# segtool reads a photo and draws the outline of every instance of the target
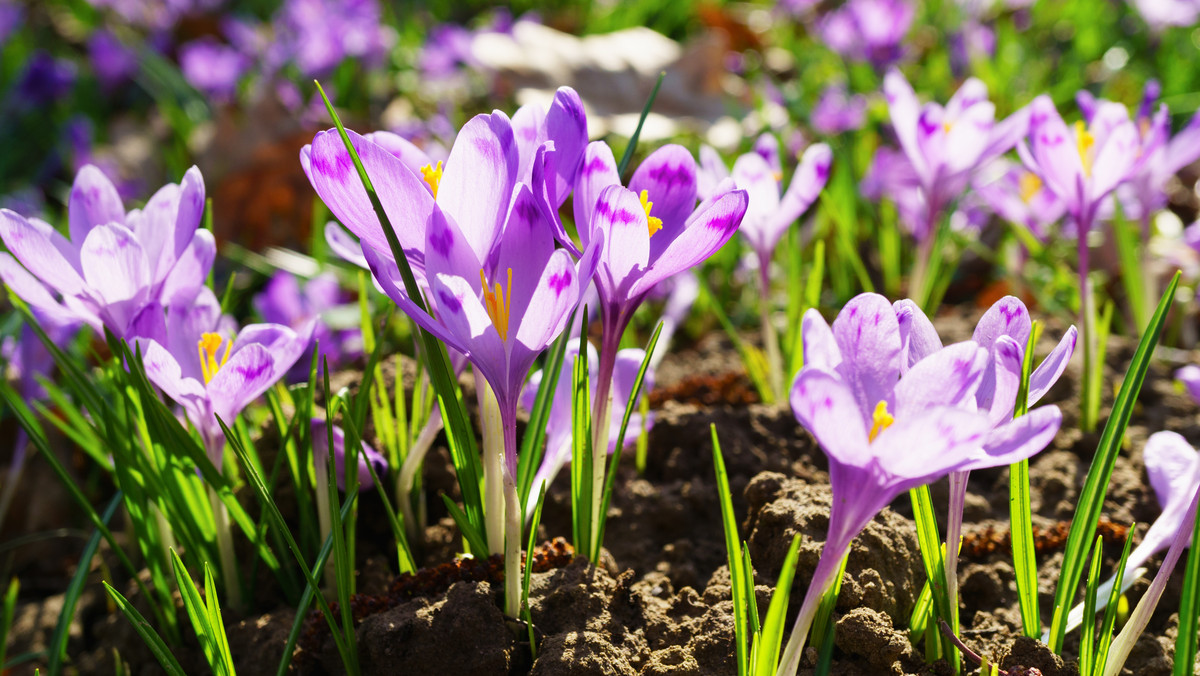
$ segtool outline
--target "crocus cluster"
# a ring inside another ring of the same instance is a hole
[[[806,312],[803,325],[804,365],[792,387],[791,404],[798,421],[813,435],[828,457],[833,496],[828,537],[782,660],[781,673],[794,673],[818,601],[853,539],[877,513],[902,492],[933,481],[951,472],[1010,464],[1034,454],[1051,441],[1061,422],[1061,414],[1056,407],[1044,407],[1005,425],[993,423],[991,407],[981,407],[977,398],[989,372],[996,373],[989,349],[972,340],[941,348],[905,303],[894,306],[877,294],[863,294],[846,303],[831,328],[816,310]]]

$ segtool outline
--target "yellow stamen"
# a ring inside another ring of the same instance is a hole
[[[781,182],[783,178],[783,171],[775,171],[771,173],[773,177],[776,182]]]
[[[1088,130],[1083,121],[1075,121],[1075,132],[1077,145],[1077,149],[1081,159],[1085,176],[1090,178],[1092,171],[1092,153],[1095,142],[1095,138]]]
[[[420,169],[423,178],[430,187],[434,197],[436,199],[438,192],[440,181],[443,175],[442,161],[438,161],[436,167],[431,164],[425,166]]]
[[[873,414],[873,425],[869,435],[869,442],[873,442],[881,432],[891,426],[896,419],[887,412],[887,405],[886,401],[882,400],[877,404]]]
[[[213,333],[204,333],[198,343],[198,351],[205,384],[209,383],[219,370],[228,361],[232,346],[232,341],[225,342],[219,334]],[[216,357],[217,352],[224,341],[227,347],[219,363]]]
[[[483,270],[481,269],[480,274],[486,310],[502,341],[507,339],[509,325],[511,301],[512,268],[507,269],[507,286],[503,289],[499,283],[495,284],[494,291],[490,290]]]
[[[1019,179],[1019,193],[1022,200],[1028,204],[1033,198],[1042,189],[1042,182],[1039,177],[1031,172],[1024,172]]]
[[[648,200],[648,190],[642,190],[640,196],[641,204],[648,218],[648,223],[649,235],[652,236],[663,227],[661,219],[651,216],[650,213],[654,203]]]
[[[945,134],[949,134],[953,127],[953,122],[945,122],[941,125]]]

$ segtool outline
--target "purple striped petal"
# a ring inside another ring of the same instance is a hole
[[[650,215],[661,219],[665,230],[669,231],[680,229],[696,207],[697,197],[697,165],[690,152],[680,145],[668,144],[654,151],[642,162],[630,180],[629,187],[637,196],[645,189],[649,199],[654,205]]]
[[[843,359],[839,372],[853,394],[867,425],[870,426],[872,413],[879,401],[892,401],[892,395],[900,376],[901,341],[895,311],[882,295],[865,293],[850,300],[839,313],[832,326],[833,332]]]
[[[946,347],[917,363],[894,386],[895,415],[898,419],[916,416],[925,410],[940,406],[962,407],[969,402],[973,402],[984,372],[988,366],[988,352],[973,342],[968,341]],[[888,397],[881,397],[870,403],[872,411],[879,401],[892,399]]]
[[[65,296],[82,294],[86,285],[80,273],[78,245],[74,246],[49,225],[36,219],[27,219],[7,209],[0,209],[0,238],[12,254],[27,270],[44,283]]]
[[[503,113],[497,112],[490,115],[478,115],[462,127],[448,156],[438,192],[437,204],[457,225],[480,260],[486,259],[501,231],[516,181],[519,159],[510,121]]]
[[[125,211],[117,190],[100,169],[93,165],[88,164],[81,168],[77,174],[68,201],[68,217],[71,240],[78,245],[84,241],[92,228],[98,225],[110,223],[124,224]]]
[[[586,148],[574,185],[573,212],[582,247],[587,248],[594,226],[593,215],[601,195],[607,187],[621,184],[612,150],[604,141],[598,141],[589,144]]]
[[[640,277],[633,291],[636,296],[647,293],[659,282],[701,263],[712,255],[730,239],[740,226],[747,207],[748,199],[746,191],[732,190],[719,195],[706,205],[702,204],[687,224],[685,229],[672,240],[658,256],[654,256],[655,239],[667,235],[661,231],[651,239],[651,261],[649,271]]]
[[[1057,381],[1065,370],[1073,354],[1075,347],[1078,333],[1076,327],[1071,326],[1057,345],[1042,363],[1031,373],[1027,405],[1031,406],[1042,398]]]

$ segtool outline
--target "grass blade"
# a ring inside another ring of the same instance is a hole
[[[151,651],[169,676],[187,676],[172,652],[143,616],[117,591],[106,580],[103,584],[107,593],[118,608],[131,622],[135,631]]]
[[[665,71],[660,73],[655,85],[652,90],[642,111],[637,125],[633,134],[627,146],[617,169],[618,176],[623,176],[625,173],[636,149],[639,137],[645,121],[649,114],[665,76]]]
[[[559,379],[567,345],[572,337],[569,331],[564,331],[557,340],[542,368],[542,376],[519,454],[517,481],[518,493],[521,505],[528,505],[528,499],[534,477],[545,453],[544,442],[546,435],[546,425]],[[574,326],[575,312],[572,312],[565,326]]]
[[[1179,625],[1174,658],[1173,676],[1187,676],[1191,671],[1195,662],[1198,634],[1198,615],[1200,615],[1200,547],[1196,546],[1200,538],[1200,510],[1197,510],[1197,518],[1194,524],[1192,538],[1187,560],[1179,613]],[[1121,588],[1119,583],[1115,589]]]
[[[1027,459],[1010,466],[1010,524],[1013,559],[1023,632],[1026,637],[1035,638],[1039,636],[1041,627],[1037,588],[1037,568],[1032,527],[1032,516],[1029,477],[1029,463]],[[1034,321],[1024,353],[1021,378],[1014,417],[1023,415],[1028,411],[1027,403],[1029,383],[1033,365],[1034,348],[1040,334],[1040,324]]]
[[[1097,534],[1086,583],[1083,623],[1081,630],[1081,641],[1079,662],[1081,675],[1094,675],[1095,659],[1095,640],[1096,636],[1095,617],[1097,595],[1103,552],[1103,537]]]
[[[801,542],[801,536],[798,532],[794,537],[784,561],[771,599],[763,626],[759,645],[756,651],[754,670],[754,676],[772,676],[776,673],[781,647],[785,620]]]
[[[1095,534],[1105,495],[1129,420],[1146,375],[1154,348],[1158,341],[1180,279],[1178,271],[1169,283],[1137,348],[1112,408],[1112,413],[1104,429],[1078,501],[1078,505],[1069,533],[1054,602],[1054,609],[1047,644],[1056,653],[1061,653],[1065,631],[1067,614],[1077,592],[1087,548]]]
[[[1107,664],[1107,659],[1113,638],[1113,632],[1117,618],[1119,602],[1122,594],[1121,590],[1126,566],[1131,549],[1132,537],[1136,529],[1136,522],[1128,530],[1122,555],[1118,565],[1114,584],[1106,602],[1104,618],[1097,645],[1094,673],[1103,674]]]
[[[737,530],[736,519],[733,511],[731,491],[715,424],[710,424],[713,459],[727,553],[727,562],[730,572],[734,614],[736,656],[739,676],[748,675],[749,661],[748,649],[749,645],[746,588],[745,577],[749,573],[744,566],[744,561],[740,555],[740,541]]]

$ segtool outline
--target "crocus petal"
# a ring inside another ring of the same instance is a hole
[[[1200,466],[1200,456],[1192,446],[1179,434],[1169,431],[1154,433],[1148,440],[1143,452],[1143,458],[1148,478],[1160,505],[1165,509],[1171,506],[1187,502],[1196,487],[1196,474]]]
[[[72,245],[50,226],[34,219],[27,219],[7,209],[0,209],[0,238],[15,258],[38,279],[64,295],[81,295],[86,285],[79,272],[78,248],[75,249],[74,262],[63,251],[72,249]]]
[[[192,241],[168,273],[161,290],[161,298],[168,304],[186,303],[191,301],[205,281],[212,266],[216,251],[215,241],[211,232],[205,229],[198,229],[192,237]]]
[[[697,166],[690,152],[680,145],[668,144],[652,152],[641,164],[630,179],[629,188],[638,196],[644,189],[653,205],[650,215],[661,219],[665,230],[678,230],[696,207],[697,195]]]
[[[215,414],[228,426],[232,426],[237,416],[245,406],[263,394],[282,374],[276,372],[273,356],[267,348],[257,344],[251,344],[233,354],[229,361],[222,366],[205,388]]]
[[[480,260],[486,259],[501,231],[517,175],[519,157],[510,121],[504,113],[496,112],[490,115],[478,115],[462,127],[448,156],[438,192],[437,203],[459,227]]]
[[[144,369],[149,380],[172,400],[190,409],[199,410],[201,401],[205,398],[205,390],[199,381],[182,376],[180,364],[171,354],[156,341],[150,339],[142,351]]]
[[[759,135],[755,141],[753,148],[753,152],[763,158],[774,175],[781,176],[782,172],[782,163],[780,155],[780,147],[778,139],[771,133],[767,132]]]
[[[306,163],[309,179],[317,193],[335,216],[362,241],[381,251],[391,251],[386,235],[358,175],[351,158],[336,130],[328,130],[315,135]],[[389,152],[353,132],[346,131],[375,189],[400,244],[414,265],[421,263],[420,253],[425,245],[425,224],[434,203],[433,197],[425,182]]]
[[[580,167],[588,141],[586,113],[578,93],[570,87],[559,87],[545,118],[545,131],[547,139],[554,142],[557,155],[555,166],[557,208],[564,202],[574,182]]]
[[[1187,365],[1176,371],[1175,378],[1183,384],[1195,402],[1200,403],[1200,367],[1193,365]]]
[[[980,409],[987,412],[992,426],[997,426],[1010,419],[1014,413],[1016,398],[1019,392],[1023,361],[1024,347],[1010,336],[1000,336],[992,347],[992,369],[986,380],[982,381],[979,389],[976,394],[977,403]]]
[[[1200,157],[1200,110],[1189,121],[1187,125],[1168,142],[1165,152],[1163,171],[1171,176]]]
[[[358,475],[358,484],[361,490],[370,490],[374,484],[368,462],[375,471],[375,475],[385,479],[388,468],[386,459],[364,441],[360,441],[360,449],[357,455]],[[330,453],[329,444],[330,430],[325,420],[314,418],[311,425],[311,434],[314,465],[327,464]],[[335,425],[332,430],[335,477],[338,489],[344,491],[346,487],[346,462],[345,435],[343,430]]]
[[[831,326],[843,359],[839,372],[854,395],[866,424],[870,425],[872,412],[880,401],[889,401],[899,378],[901,345],[898,322],[891,305],[882,295],[865,293],[849,300]]]
[[[482,258],[472,246],[467,235],[459,228],[457,223],[451,219],[438,207],[434,206],[430,214],[426,232],[425,255],[426,274],[430,277],[440,274],[447,274],[466,277],[471,279],[475,278],[484,267],[489,251],[484,251]]]
[[[733,167],[732,177],[737,186],[748,193],[748,206],[740,231],[749,241],[754,249],[763,257],[769,257],[773,247],[770,246],[771,234],[766,229],[772,217],[779,209],[781,196],[778,181],[765,160],[756,153],[749,153],[739,157]]]
[[[532,103],[520,107],[514,114],[511,120],[512,132],[517,145],[519,159],[517,176],[519,181],[527,181],[531,179],[533,162],[536,150],[541,143],[545,142],[545,110],[539,105]]]
[[[55,321],[62,323],[76,319],[75,314],[58,302],[44,285],[27,271],[6,251],[0,254],[0,277],[10,290],[32,307],[44,313]]]
[[[910,84],[898,70],[892,69],[885,76],[883,89],[887,102],[892,125],[901,146],[915,166],[919,160],[922,164],[916,168],[919,174],[924,175],[926,168],[924,162],[919,159],[922,155],[918,146],[917,135],[918,119],[921,113],[919,102]]]
[[[1139,150],[1137,130],[1127,118],[1123,123],[1114,128],[1103,145],[1097,152],[1093,164],[1092,187],[1091,198],[1097,200],[1109,193],[1128,177],[1135,166]]]
[[[987,435],[988,425],[986,417],[976,412],[952,407],[941,407],[927,410],[913,417],[897,417],[894,423],[879,434],[872,443],[874,456],[883,470],[893,477],[913,481],[916,486],[950,472],[962,469],[971,462]]]
[[[621,183],[611,148],[603,140],[590,143],[586,148],[581,165],[577,174],[574,189],[573,207],[576,226],[583,246],[588,246],[591,232],[595,229],[593,223],[593,214],[601,195],[607,187]]]
[[[507,371],[507,352],[506,347],[479,297],[475,286],[463,278],[441,274],[431,279],[431,298],[435,304],[438,319],[465,349],[461,350],[476,368],[480,370],[502,399],[517,395],[516,391],[503,391],[509,384],[506,379]],[[419,324],[421,319],[414,317]]]
[[[713,194],[718,184],[724,179],[730,177],[730,172],[716,150],[710,146],[703,144],[699,148],[700,168],[697,178],[697,188],[698,196],[702,201]]]
[[[123,335],[129,321],[145,301],[151,281],[151,274],[149,262],[133,233],[122,225],[107,224],[94,227],[88,235],[80,251],[82,269],[86,282],[105,304],[105,310],[116,325],[109,327],[116,333]]]
[[[308,347],[317,321],[315,317],[309,319],[296,330],[280,324],[268,323],[248,325],[239,332],[232,349],[233,354],[251,345],[259,345],[266,349],[273,357],[276,380],[292,367],[300,356]],[[324,365],[318,364],[318,370]]]
[[[629,293],[635,271],[644,271],[648,265],[650,237],[646,215],[636,194],[618,185],[605,188],[596,204],[591,230],[605,233],[607,245],[602,256],[602,277],[609,288],[623,297]]]
[[[157,303],[149,303],[142,308],[130,321],[126,335],[126,339],[131,343],[132,350],[135,344],[144,344],[149,340],[154,340],[163,343],[168,341],[167,314],[163,306]]]
[[[1015,147],[1018,141],[1028,134],[1030,122],[1030,107],[1026,105],[992,127],[988,144],[981,156],[981,161],[985,162],[1006,152]]]
[[[377,145],[398,159],[416,175],[420,176],[421,169],[434,163],[430,157],[425,152],[403,137],[394,133],[383,131],[377,131],[363,135],[365,139]]]
[[[895,417],[902,418],[917,416],[921,411],[938,406],[949,406],[960,407],[973,399],[988,363],[988,352],[973,342],[969,341],[946,347],[915,364],[895,385]],[[860,359],[869,358],[870,353],[859,349],[855,354]],[[881,400],[886,400],[887,396],[880,396],[870,403],[871,410]],[[836,334],[838,327],[836,322],[834,328]]]
[[[1083,164],[1077,149],[1075,137],[1069,130],[1049,97],[1042,94],[1031,103],[1029,158],[1035,163],[1032,168],[1053,191],[1074,207],[1078,203],[1077,184],[1083,177]],[[1026,157],[1020,146],[1018,150],[1024,161]]]
[[[550,257],[527,305],[529,311],[525,312],[523,317],[515,318],[519,323],[516,335],[517,341],[534,352],[540,352],[563,330],[571,312],[578,302],[580,288],[573,262],[565,251],[557,250]],[[521,373],[519,377],[524,378],[525,373]]]
[[[790,395],[790,405],[799,423],[813,435],[826,453],[833,459],[842,464],[859,467],[865,466],[870,460],[871,456],[866,428],[861,423],[861,412],[853,394],[846,384],[834,375],[818,370],[803,369],[793,384]]]
[[[945,137],[946,148],[953,150],[946,157],[947,168],[950,173],[966,171],[976,166],[981,160],[989,142],[994,124],[994,104],[986,101],[971,106],[965,110],[963,115],[957,119]]]
[[[827,144],[819,143],[811,146],[806,150],[778,209],[771,217],[767,230],[770,238],[766,243],[772,250],[786,231],[816,200],[827,182],[832,159],[832,152]]]
[[[364,256],[381,291],[400,307],[412,320],[450,347],[470,358],[470,349],[462,338],[454,334],[414,303],[407,295],[404,284],[395,262],[385,258],[371,247],[363,248]]]
[[[551,231],[528,186],[518,183],[515,188],[504,229],[504,235],[497,244],[495,253],[494,277],[487,281],[493,286],[498,283],[503,287],[508,284],[508,271],[511,271],[511,284],[507,296],[510,315],[510,327],[516,327],[526,315],[535,289],[541,281],[544,269],[554,249],[554,242]],[[542,310],[537,306],[532,306],[537,313]]]
[[[725,244],[740,226],[748,204],[746,191],[733,190],[721,193],[706,205],[702,203],[693,216],[689,218],[685,229],[668,244],[657,257],[653,257],[656,238],[651,238],[652,263],[648,272],[639,279],[634,289],[635,294],[647,293],[658,283],[706,260]]]
[[[68,217],[71,240],[77,245],[83,242],[93,227],[108,223],[124,223],[125,213],[120,197],[115,187],[99,168],[89,164],[81,168],[77,174],[68,201]]]
[[[1028,397],[1028,404],[1031,406],[1042,398],[1057,381],[1065,370],[1073,354],[1078,334],[1076,327],[1070,326],[1061,340],[1046,358],[1031,374]]]
[[[970,470],[1006,466],[1029,458],[1041,451],[1051,442],[1061,426],[1062,416],[1057,406],[1044,406],[1032,410],[992,431],[988,436],[982,447],[982,453],[961,469]]]
[[[1010,336],[1023,347],[1028,341],[1031,325],[1031,321],[1024,303],[1014,296],[1005,296],[991,306],[979,321],[971,339],[986,349],[990,348],[998,337],[1004,335]]]
[[[366,269],[368,266],[359,243],[351,234],[335,221],[331,221],[326,224],[324,232],[326,242],[334,253],[343,259],[359,267]],[[419,270],[414,269],[414,274]]]
[[[909,299],[904,299],[892,304],[896,313],[901,339],[901,374],[905,373],[915,364],[943,347],[941,340],[931,322],[919,306]]]
[[[566,231],[559,213],[559,207],[567,195],[558,193],[557,176],[558,153],[555,149],[552,141],[541,145],[536,151],[534,162],[531,186],[538,206],[543,213],[543,218],[550,224],[554,238],[558,242],[574,256],[580,255],[580,249]],[[577,229],[585,247],[590,240],[589,224],[577,221]],[[580,197],[576,194],[575,205],[579,204]]]
[[[802,322],[802,334],[804,367],[823,370],[832,373],[836,371],[842,362],[842,356],[832,330],[816,308],[811,308],[805,312]]]

